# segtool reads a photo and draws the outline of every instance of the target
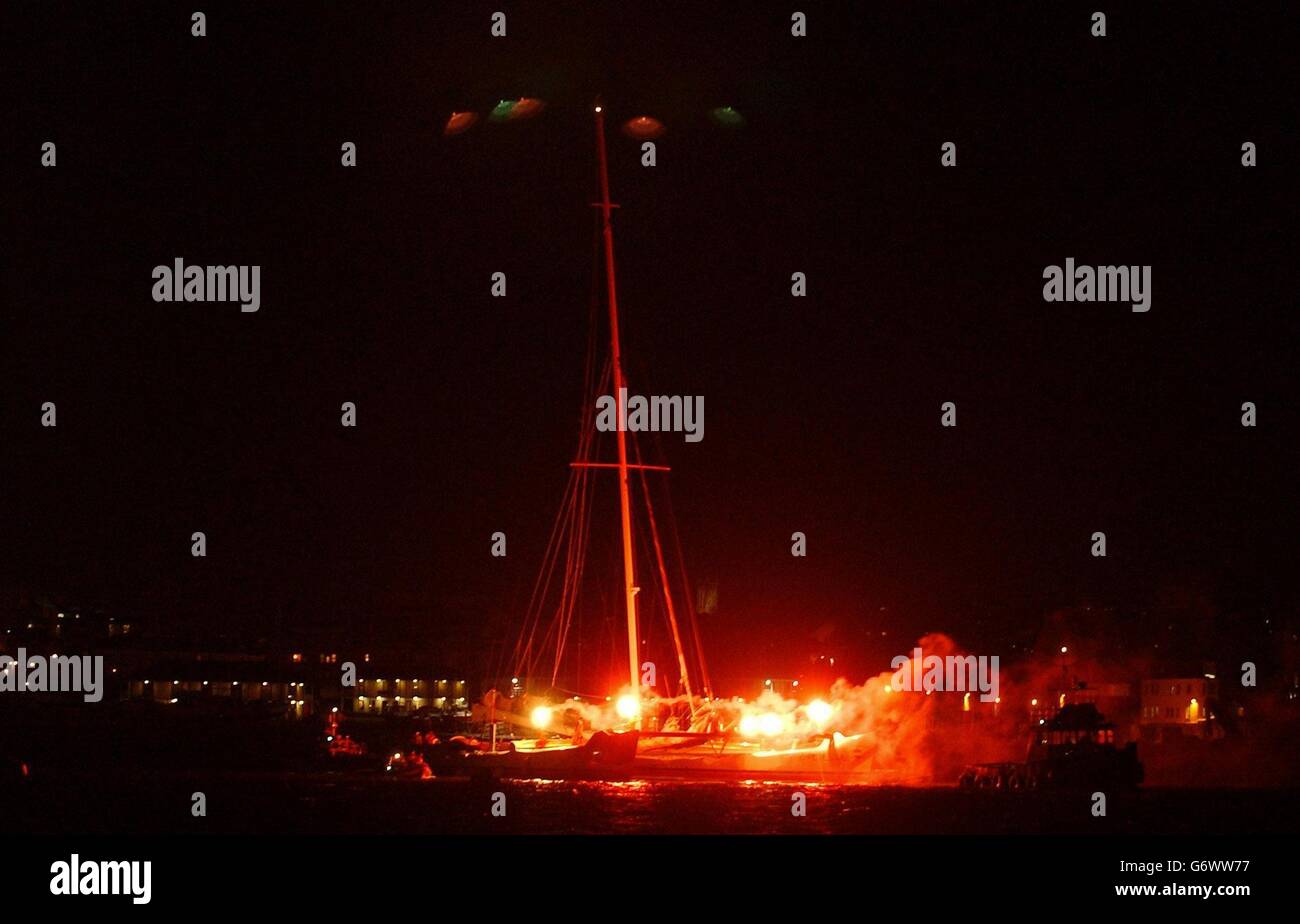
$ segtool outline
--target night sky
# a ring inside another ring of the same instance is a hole
[[[138,4],[85,10],[46,2],[5,9],[9,81],[4,279],[0,590],[8,610],[40,595],[135,616],[159,631],[255,639],[273,632],[512,641],[575,450],[592,278],[596,180],[591,103],[602,95],[613,122],[647,113],[666,123],[655,168],[640,167],[638,145],[614,131],[610,146],[624,346],[633,392],[705,396],[705,440],[666,435],[649,454],[672,465],[672,496],[691,577],[718,582],[720,608],[703,623],[711,663],[738,676],[780,669],[829,638],[866,674],[933,629],[980,650],[1034,634],[1049,611],[1090,602],[1137,609],[1170,587],[1192,589],[1225,614],[1277,610],[1295,604],[1295,136],[1293,12],[1228,5],[1111,4],[1106,38],[1088,34],[1093,4],[904,4],[865,12],[856,4],[206,4],[208,37],[190,37],[190,8]],[[262,307],[153,302],[151,269],[179,257],[196,264],[260,264]],[[1042,268],[1065,262],[1152,265],[1152,308],[1042,301]],[[525,95],[548,102],[539,118],[443,137],[447,114]],[[611,475],[593,544],[595,566],[616,556]],[[716,105],[734,105],[748,124],[729,131],[707,117]],[[808,37],[790,37],[790,8],[809,12]],[[508,38],[489,37],[491,10],[508,12]],[[489,297],[492,272],[508,273],[508,298]],[[358,428],[339,426],[341,402],[357,402]],[[941,402],[957,402],[958,427],[939,427]],[[208,557],[190,558],[192,531],[208,533]],[[57,402],[58,428],[40,427],[41,402]],[[1093,530],[1107,532],[1108,558],[1088,554]],[[40,144],[58,143],[58,167],[40,167]],[[488,555],[495,530],[508,533],[508,558]],[[958,167],[939,166],[942,142],[958,144]],[[1258,404],[1259,426],[1240,426],[1242,401]],[[808,274],[809,297],[790,296],[793,271]],[[808,557],[790,556],[792,531],[808,534]],[[342,142],[356,142],[358,167],[340,166]],[[1242,142],[1258,145],[1259,166],[1241,166]]]

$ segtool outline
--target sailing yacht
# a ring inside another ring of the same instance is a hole
[[[861,779],[868,761],[862,736],[834,731],[835,708],[821,700],[791,709],[789,702],[751,704],[715,697],[701,648],[698,621],[685,586],[685,568],[681,567],[681,608],[670,589],[669,570],[648,481],[665,474],[669,467],[643,463],[639,447],[628,438],[623,401],[629,390],[621,345],[610,193],[604,106],[594,106],[600,198],[598,202],[609,352],[604,370],[598,374],[593,357],[598,310],[594,299],[584,394],[619,395],[616,462],[595,459],[595,423],[593,402],[586,402],[576,461],[570,463],[569,484],[512,659],[514,682],[509,697],[490,690],[476,714],[492,727],[492,739],[480,750],[466,752],[454,770],[505,776],[562,776],[796,779]],[[626,672],[603,697],[577,694],[557,702],[562,664],[582,635],[573,633],[590,525],[591,497],[596,481],[612,472],[617,479],[618,495]],[[634,494],[644,525],[638,535],[653,563],[652,578],[658,583],[676,670],[676,689],[664,696],[655,665],[642,659],[638,572],[633,523]],[[516,687],[519,676],[545,676],[543,659],[551,656],[550,698],[530,698]],[[528,730],[508,740],[497,735],[498,727]],[[551,608],[550,592],[558,583],[560,602]]]

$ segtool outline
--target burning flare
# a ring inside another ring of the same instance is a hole
[[[619,697],[616,703],[616,712],[620,718],[629,721],[633,720],[640,716],[641,712],[641,705],[638,697],[631,694],[626,694]]]

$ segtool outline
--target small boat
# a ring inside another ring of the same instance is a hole
[[[367,745],[340,731],[340,720],[338,711],[330,712],[323,733],[322,749],[325,756],[331,764],[350,765],[367,761]]]
[[[431,779],[433,774],[422,754],[413,750],[409,752],[395,752],[389,759],[384,770],[392,779],[411,780],[418,780]]]

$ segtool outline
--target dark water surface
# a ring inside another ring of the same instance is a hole
[[[373,773],[180,774],[154,778],[108,771],[37,781],[0,792],[0,805],[11,831],[58,834],[255,833],[475,834],[692,833],[706,834],[827,833],[866,834],[993,834],[1016,833],[1093,834],[1239,834],[1294,833],[1300,830],[1300,791],[1155,789],[1109,794],[1106,817],[1093,817],[1090,793],[1008,793],[929,788],[746,782],[623,782],[426,780],[401,782]],[[205,793],[207,817],[191,815],[193,792]],[[495,817],[491,811],[496,792],[505,794],[505,817]],[[806,816],[792,814],[798,793],[806,797]]]

